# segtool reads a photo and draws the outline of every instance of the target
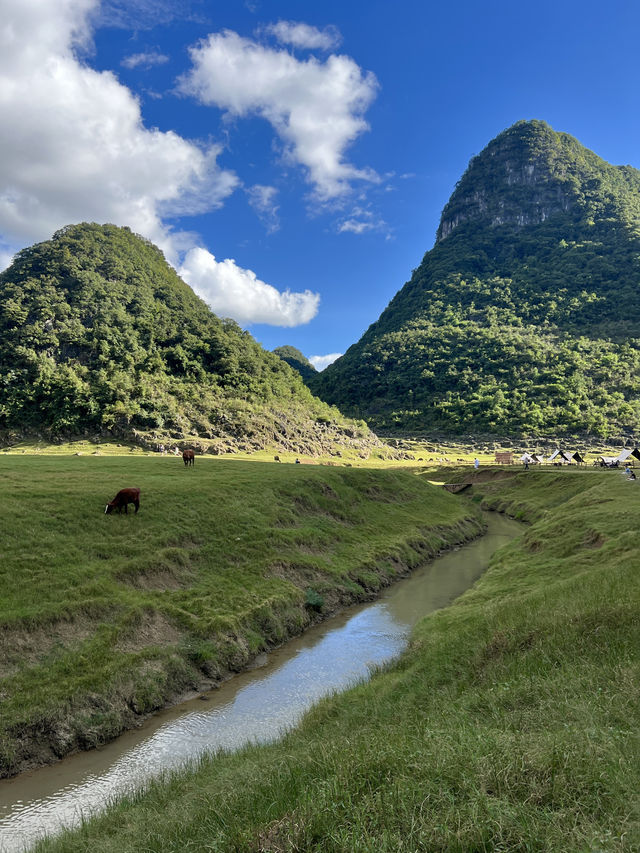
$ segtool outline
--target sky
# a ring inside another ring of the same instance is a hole
[[[544,119],[556,130],[570,133],[610,163],[640,166],[640,3],[620,0],[540,0],[536,3],[407,0],[0,0],[0,270],[18,249],[49,238],[64,225],[84,221],[125,225],[156,243],[181,276],[221,316],[232,317],[267,349],[287,344],[299,348],[320,370],[360,338],[432,247],[442,208],[469,162],[496,135],[519,119]]]

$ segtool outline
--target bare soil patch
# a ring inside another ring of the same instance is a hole
[[[145,615],[141,622],[131,628],[127,635],[119,640],[116,646],[118,651],[127,652],[137,652],[150,646],[163,646],[176,644],[183,638],[181,633],[162,613],[154,612]]]
[[[95,633],[101,621],[89,619],[82,619],[74,621],[61,621],[37,629],[15,628],[5,628],[0,631],[0,678],[7,678],[26,667],[40,664],[55,650],[65,651],[77,647]]]

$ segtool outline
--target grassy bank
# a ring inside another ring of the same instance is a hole
[[[77,748],[90,748],[114,736],[166,702],[243,668],[255,654],[297,633],[338,606],[370,597],[381,587],[454,542],[477,535],[481,525],[469,506],[409,473],[197,459],[194,468],[185,469],[180,458],[6,456],[0,456],[0,501],[3,533],[0,542],[0,775],[8,775],[27,765],[52,761]],[[141,487],[141,509],[137,515],[104,515],[105,504],[124,486]]]
[[[522,537],[497,553],[487,574],[454,605],[420,622],[411,647],[400,663],[346,694],[322,702],[306,717],[302,726],[280,743],[203,761],[195,771],[180,774],[121,804],[72,835],[40,844],[39,851],[177,851],[394,851],[577,851],[635,851],[639,849],[640,721],[638,518],[640,514],[640,487],[611,472],[531,471],[475,484],[475,498],[535,521]]]

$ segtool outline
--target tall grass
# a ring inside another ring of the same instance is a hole
[[[289,637],[339,604],[366,598],[397,575],[449,544],[479,533],[478,515],[452,497],[408,473],[197,459],[194,468],[185,469],[180,458],[0,456],[0,460],[0,511],[3,523],[0,544],[0,775],[9,774],[29,762],[43,762],[112,737],[172,697],[244,666],[254,654]],[[104,515],[105,503],[125,486],[141,487],[140,513]]]
[[[347,693],[321,702],[295,731],[278,744],[202,761],[196,770],[178,774],[121,803],[74,833],[40,844],[41,853],[149,851],[384,851],[403,853],[414,851],[548,851],[585,853],[640,850],[639,796],[640,788],[640,567],[638,533],[640,490],[619,475],[562,471],[552,479],[544,472],[532,472],[473,488],[485,501],[537,519],[522,537],[499,551],[481,581],[453,605],[424,619],[415,630],[411,647],[398,664]]]

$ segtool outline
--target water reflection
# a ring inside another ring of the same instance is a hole
[[[368,677],[371,668],[397,657],[406,645],[411,627],[424,615],[447,604],[465,590],[480,576],[494,550],[517,535],[523,526],[501,516],[488,516],[489,532],[483,539],[447,554],[392,587],[377,602],[348,610],[260,660],[265,664],[238,676],[211,693],[207,703],[195,699],[156,716],[140,729],[128,733],[102,749],[73,756],[52,767],[46,767],[0,783],[0,849],[5,853],[24,850],[36,840],[102,810],[108,801],[162,773],[210,751],[235,749],[250,742],[269,742],[297,723],[303,713],[323,696]]]

